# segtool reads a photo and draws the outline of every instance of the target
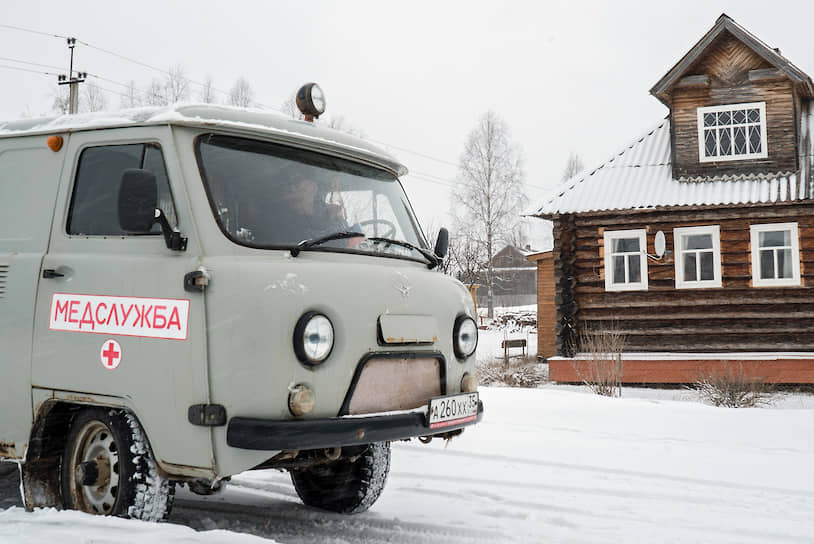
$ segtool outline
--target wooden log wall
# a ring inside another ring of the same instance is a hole
[[[734,175],[766,172],[796,171],[798,167],[797,149],[800,101],[791,81],[750,49],[728,33],[723,33],[707,52],[688,72],[693,75],[683,78],[685,85],[678,85],[671,90],[671,131],[674,172],[675,178],[686,177]],[[699,107],[751,102],[766,102],[767,141],[768,157],[764,159],[712,162],[701,163],[699,159],[697,111]]]
[[[571,357],[576,352],[577,334],[576,314],[578,309],[576,301],[576,273],[575,266],[577,249],[575,219],[575,215],[561,215],[554,222],[553,234],[554,238],[554,272],[556,316],[556,323],[555,330],[557,355]]]
[[[604,328],[612,324],[626,336],[625,352],[647,351],[712,352],[814,351],[814,205],[809,204],[780,204],[744,207],[706,208],[675,208],[662,210],[609,212],[555,217],[554,223],[555,243],[554,258],[557,310],[557,355],[572,357],[571,344],[581,330]],[[750,224],[798,222],[802,285],[793,287],[752,287]],[[648,259],[648,291],[612,292],[604,291],[604,231],[646,228],[648,253],[654,254],[654,239],[657,231],[664,231],[668,254],[660,260]],[[721,241],[722,288],[675,289],[673,227],[719,225]]]

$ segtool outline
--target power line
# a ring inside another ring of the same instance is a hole
[[[0,27],[40,35],[65,39],[69,38],[67,36],[44,32],[26,28],[12,25],[4,24],[0,24]]]
[[[456,167],[457,169],[458,164],[442,159],[428,155],[405,148],[397,146],[373,139],[369,139],[369,141],[395,149],[413,154],[431,160],[441,163]]]
[[[43,67],[50,68],[61,69],[64,67],[54,65],[37,63],[29,61],[11,58],[5,57],[0,56],[0,60],[22,64],[27,64],[27,65]]]
[[[87,47],[135,64],[158,72],[166,76],[173,76],[171,72],[136,59],[129,57],[108,49],[97,46],[76,38],[77,42]],[[427,159],[437,163],[455,167],[459,167],[457,163],[414,150],[394,145],[379,140],[367,138],[371,142]],[[429,174],[418,172],[410,172],[413,176],[424,181],[454,188],[455,184],[449,180]],[[0,28],[5,28],[40,35],[65,39],[71,39],[67,36],[6,24],[0,24]],[[49,68],[60,68],[60,67],[15,59],[0,57],[1,60]],[[129,89],[131,85],[106,78],[97,74],[88,73],[86,74],[103,81]],[[0,65],[3,68],[47,75],[58,75],[52,73],[4,65]],[[131,96],[96,85],[100,90],[127,98]],[[187,78],[183,78],[189,83],[206,88],[207,84]],[[275,111],[281,112],[280,108],[275,108],[259,102],[255,102],[258,106]],[[231,93],[211,86],[213,91],[226,95]],[[527,185],[531,189],[543,191],[547,191],[551,189]],[[138,94],[147,94],[143,90]]]
[[[20,67],[4,65],[0,65],[0,68],[27,72],[51,76],[56,76],[59,74],[54,73],[37,70]]]
[[[77,39],[77,42],[88,47],[138,65],[158,72],[166,76],[173,76],[172,72],[163,69],[141,61],[125,56],[115,52],[89,43],[82,40]],[[190,83],[201,87],[205,87],[209,84],[196,81],[185,77],[184,79]],[[230,92],[214,87],[210,87],[214,91],[226,95],[230,95]],[[274,108],[256,101],[259,106],[277,111],[281,111],[277,108]],[[116,84],[123,85],[121,83]]]

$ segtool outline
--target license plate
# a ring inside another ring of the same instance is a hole
[[[477,420],[479,394],[475,392],[434,398],[429,401],[428,422],[431,429],[441,428],[465,423]]]

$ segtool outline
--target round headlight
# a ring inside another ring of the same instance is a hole
[[[316,312],[308,312],[301,317],[297,323],[294,334],[293,345],[296,356],[302,363],[312,365],[318,364],[326,360],[332,350],[334,342],[334,333],[332,324],[326,316]]]
[[[453,330],[453,344],[456,357],[463,359],[472,355],[476,351],[478,340],[478,331],[477,326],[474,320],[467,316],[459,316],[456,320]]]

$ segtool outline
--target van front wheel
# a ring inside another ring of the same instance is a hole
[[[65,507],[93,514],[117,516],[152,521],[165,520],[171,508],[174,489],[170,482],[158,474],[152,454],[141,426],[132,414],[118,410],[92,407],[81,410],[73,420],[64,449],[60,475],[63,503]]]
[[[315,465],[311,467],[291,471],[291,478],[297,493],[304,504],[330,511],[348,514],[364,512],[370,508],[379,497],[385,485],[390,466],[390,442],[383,442],[364,446],[343,448],[341,458],[334,462]]]

